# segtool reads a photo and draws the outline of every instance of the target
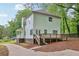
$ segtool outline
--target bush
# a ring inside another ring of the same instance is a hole
[[[3,37],[3,40],[9,39],[7,40],[11,39],[10,38],[6,36],[7,37]]]

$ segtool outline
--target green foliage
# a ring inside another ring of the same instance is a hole
[[[7,36],[2,38],[5,39],[3,40],[9,39],[11,38]]]
[[[7,32],[5,27],[1,25],[0,26],[0,39],[1,39],[6,36],[7,36]]]
[[[6,39],[1,40],[4,42],[8,42],[12,40]]]
[[[25,17],[29,15],[30,13],[31,15],[31,11],[29,9],[25,9],[23,10],[19,10],[16,15],[15,19],[12,19],[14,20],[7,22],[9,23],[9,27],[8,25],[7,29],[9,32],[9,37],[15,37],[16,35],[16,30],[19,28],[21,28],[21,25],[22,17]]]
[[[3,29],[1,25],[0,28],[0,40],[2,37]]]
[[[9,27],[8,25],[7,29],[9,32],[9,37],[12,37],[16,35],[16,29],[17,29],[15,20],[10,21],[7,23],[9,23]]]
[[[71,4],[71,3],[67,4],[66,3],[65,4],[62,4],[62,3],[61,4],[49,4],[48,9],[47,6],[48,4],[45,5],[44,3],[44,7],[45,7],[44,9],[47,8],[49,12],[51,12],[53,14],[57,15],[61,17],[61,32],[63,32],[63,33],[69,33],[69,31],[70,31],[70,33],[77,33],[77,28],[76,27],[77,24],[79,24],[79,4]],[[4,26],[0,25],[0,39],[4,39],[4,37],[15,37],[16,36],[16,31],[17,29],[21,28],[21,20],[22,20],[22,17],[26,17],[30,15],[32,11],[28,9],[20,10],[17,12],[15,19],[12,19],[13,20],[8,22],[9,26],[5,27]],[[75,11],[73,12],[74,18],[71,18],[71,17],[67,16],[67,13],[69,9],[73,9]],[[75,6],[74,8],[73,6]],[[5,38],[6,40],[7,38]],[[5,40],[5,41],[7,41]],[[69,30],[70,29],[70,30]]]
[[[60,11],[59,6],[56,5],[56,4],[52,4],[48,6],[48,11],[56,15],[60,15]]]
[[[31,10],[27,9],[23,9],[25,10],[21,10],[17,12],[16,17],[16,22],[17,28],[21,28],[21,23],[22,17],[25,17],[29,15],[30,13],[31,15]]]
[[[0,45],[1,43],[4,44],[15,44],[17,42],[15,40],[5,39],[1,39],[0,41]]]
[[[60,6],[57,4],[52,4],[48,7],[48,11],[56,15],[62,16],[61,17],[61,33],[65,34],[64,33],[66,32],[66,28],[67,28],[69,33],[70,33],[69,27],[67,21],[67,8],[65,8],[61,7],[65,5],[66,4],[60,4],[61,6]]]

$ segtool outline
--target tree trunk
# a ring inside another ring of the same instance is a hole
[[[68,31],[69,35],[70,33],[70,29],[68,25],[66,17],[64,18]]]

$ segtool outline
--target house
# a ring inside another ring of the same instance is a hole
[[[34,35],[38,35],[38,37],[40,33],[41,34],[48,38],[49,36],[50,38],[50,34],[54,36],[53,34],[61,34],[60,31],[60,21],[61,17],[57,16],[52,14],[47,11],[41,10],[37,10],[39,11],[32,11],[32,13],[27,17],[23,17],[22,20],[22,30],[20,30],[20,35],[17,35],[17,39],[18,38],[22,39],[20,38],[24,39],[22,38],[27,39],[24,41],[30,41],[28,42],[34,43],[34,39],[33,41]],[[51,37],[52,37],[52,36],[51,35]],[[38,41],[38,38],[37,39]],[[43,40],[43,42],[44,42],[44,41]]]

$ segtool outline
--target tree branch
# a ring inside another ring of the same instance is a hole
[[[55,5],[59,6],[61,6],[59,7],[70,9],[68,8],[73,9],[79,13],[79,10],[75,9],[77,8],[71,7],[73,6],[68,7],[58,4]]]

